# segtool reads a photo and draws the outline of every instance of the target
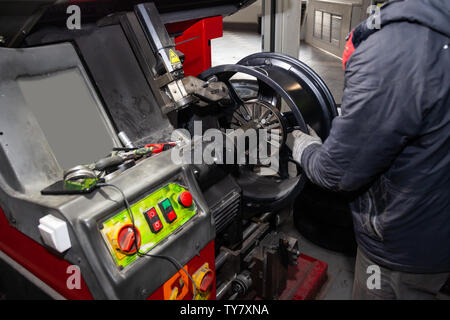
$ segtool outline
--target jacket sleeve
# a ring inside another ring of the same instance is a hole
[[[402,65],[408,65],[409,69],[405,71],[400,62],[405,59],[400,49],[393,53],[380,48],[376,33],[359,46],[348,61],[345,73],[345,86],[342,104],[342,115],[337,117],[333,120],[331,132],[323,145],[311,145],[304,150],[301,161],[302,166],[309,179],[316,184],[325,188],[338,191],[351,191],[356,190],[369,183],[378,175],[387,170],[408,141],[412,140],[419,133],[422,121],[421,100],[424,79],[420,75],[422,66],[413,64],[409,61]]]

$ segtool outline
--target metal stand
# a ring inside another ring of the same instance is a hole
[[[272,0],[263,0],[262,11],[262,50],[264,51],[284,53],[298,59],[300,44],[301,9],[301,2],[297,0],[284,0],[280,1]]]

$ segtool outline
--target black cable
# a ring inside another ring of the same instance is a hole
[[[196,296],[197,292],[196,285],[192,277],[182,265],[174,258],[170,256],[163,255],[147,254],[149,253],[139,252],[140,248],[138,244],[136,229],[135,225],[134,216],[132,212],[131,207],[123,191],[117,186],[112,184],[106,183],[97,183],[96,187],[111,187],[117,190],[121,194],[126,208],[130,216],[132,224],[134,236],[134,244],[136,248],[136,254],[141,257],[144,256],[163,259],[168,261],[172,263],[176,269],[176,271],[182,270],[189,278],[193,285],[193,299],[194,301]]]

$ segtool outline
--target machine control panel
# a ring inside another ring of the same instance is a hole
[[[196,214],[197,210],[196,206],[189,191],[184,187],[177,183],[170,183],[148,195],[131,205],[136,232],[133,232],[133,226],[131,217],[126,209],[115,215],[109,218],[101,224],[101,232],[108,248],[117,266],[124,268],[136,260],[137,243],[140,252],[148,252],[157,245],[179,229]]]

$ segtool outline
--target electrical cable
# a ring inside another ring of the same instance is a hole
[[[136,248],[136,254],[141,257],[143,256],[162,259],[169,261],[175,267],[177,271],[182,270],[189,278],[193,285],[193,299],[194,301],[197,294],[197,288],[195,283],[192,277],[182,265],[174,258],[170,256],[163,255],[147,254],[149,253],[139,252],[140,248],[138,244],[138,239],[136,231],[134,216],[132,212],[131,207],[122,189],[117,186],[113,184],[107,183],[97,183],[96,187],[110,187],[116,189],[121,195],[123,199],[126,208],[130,216],[132,224],[134,236],[134,244]]]

